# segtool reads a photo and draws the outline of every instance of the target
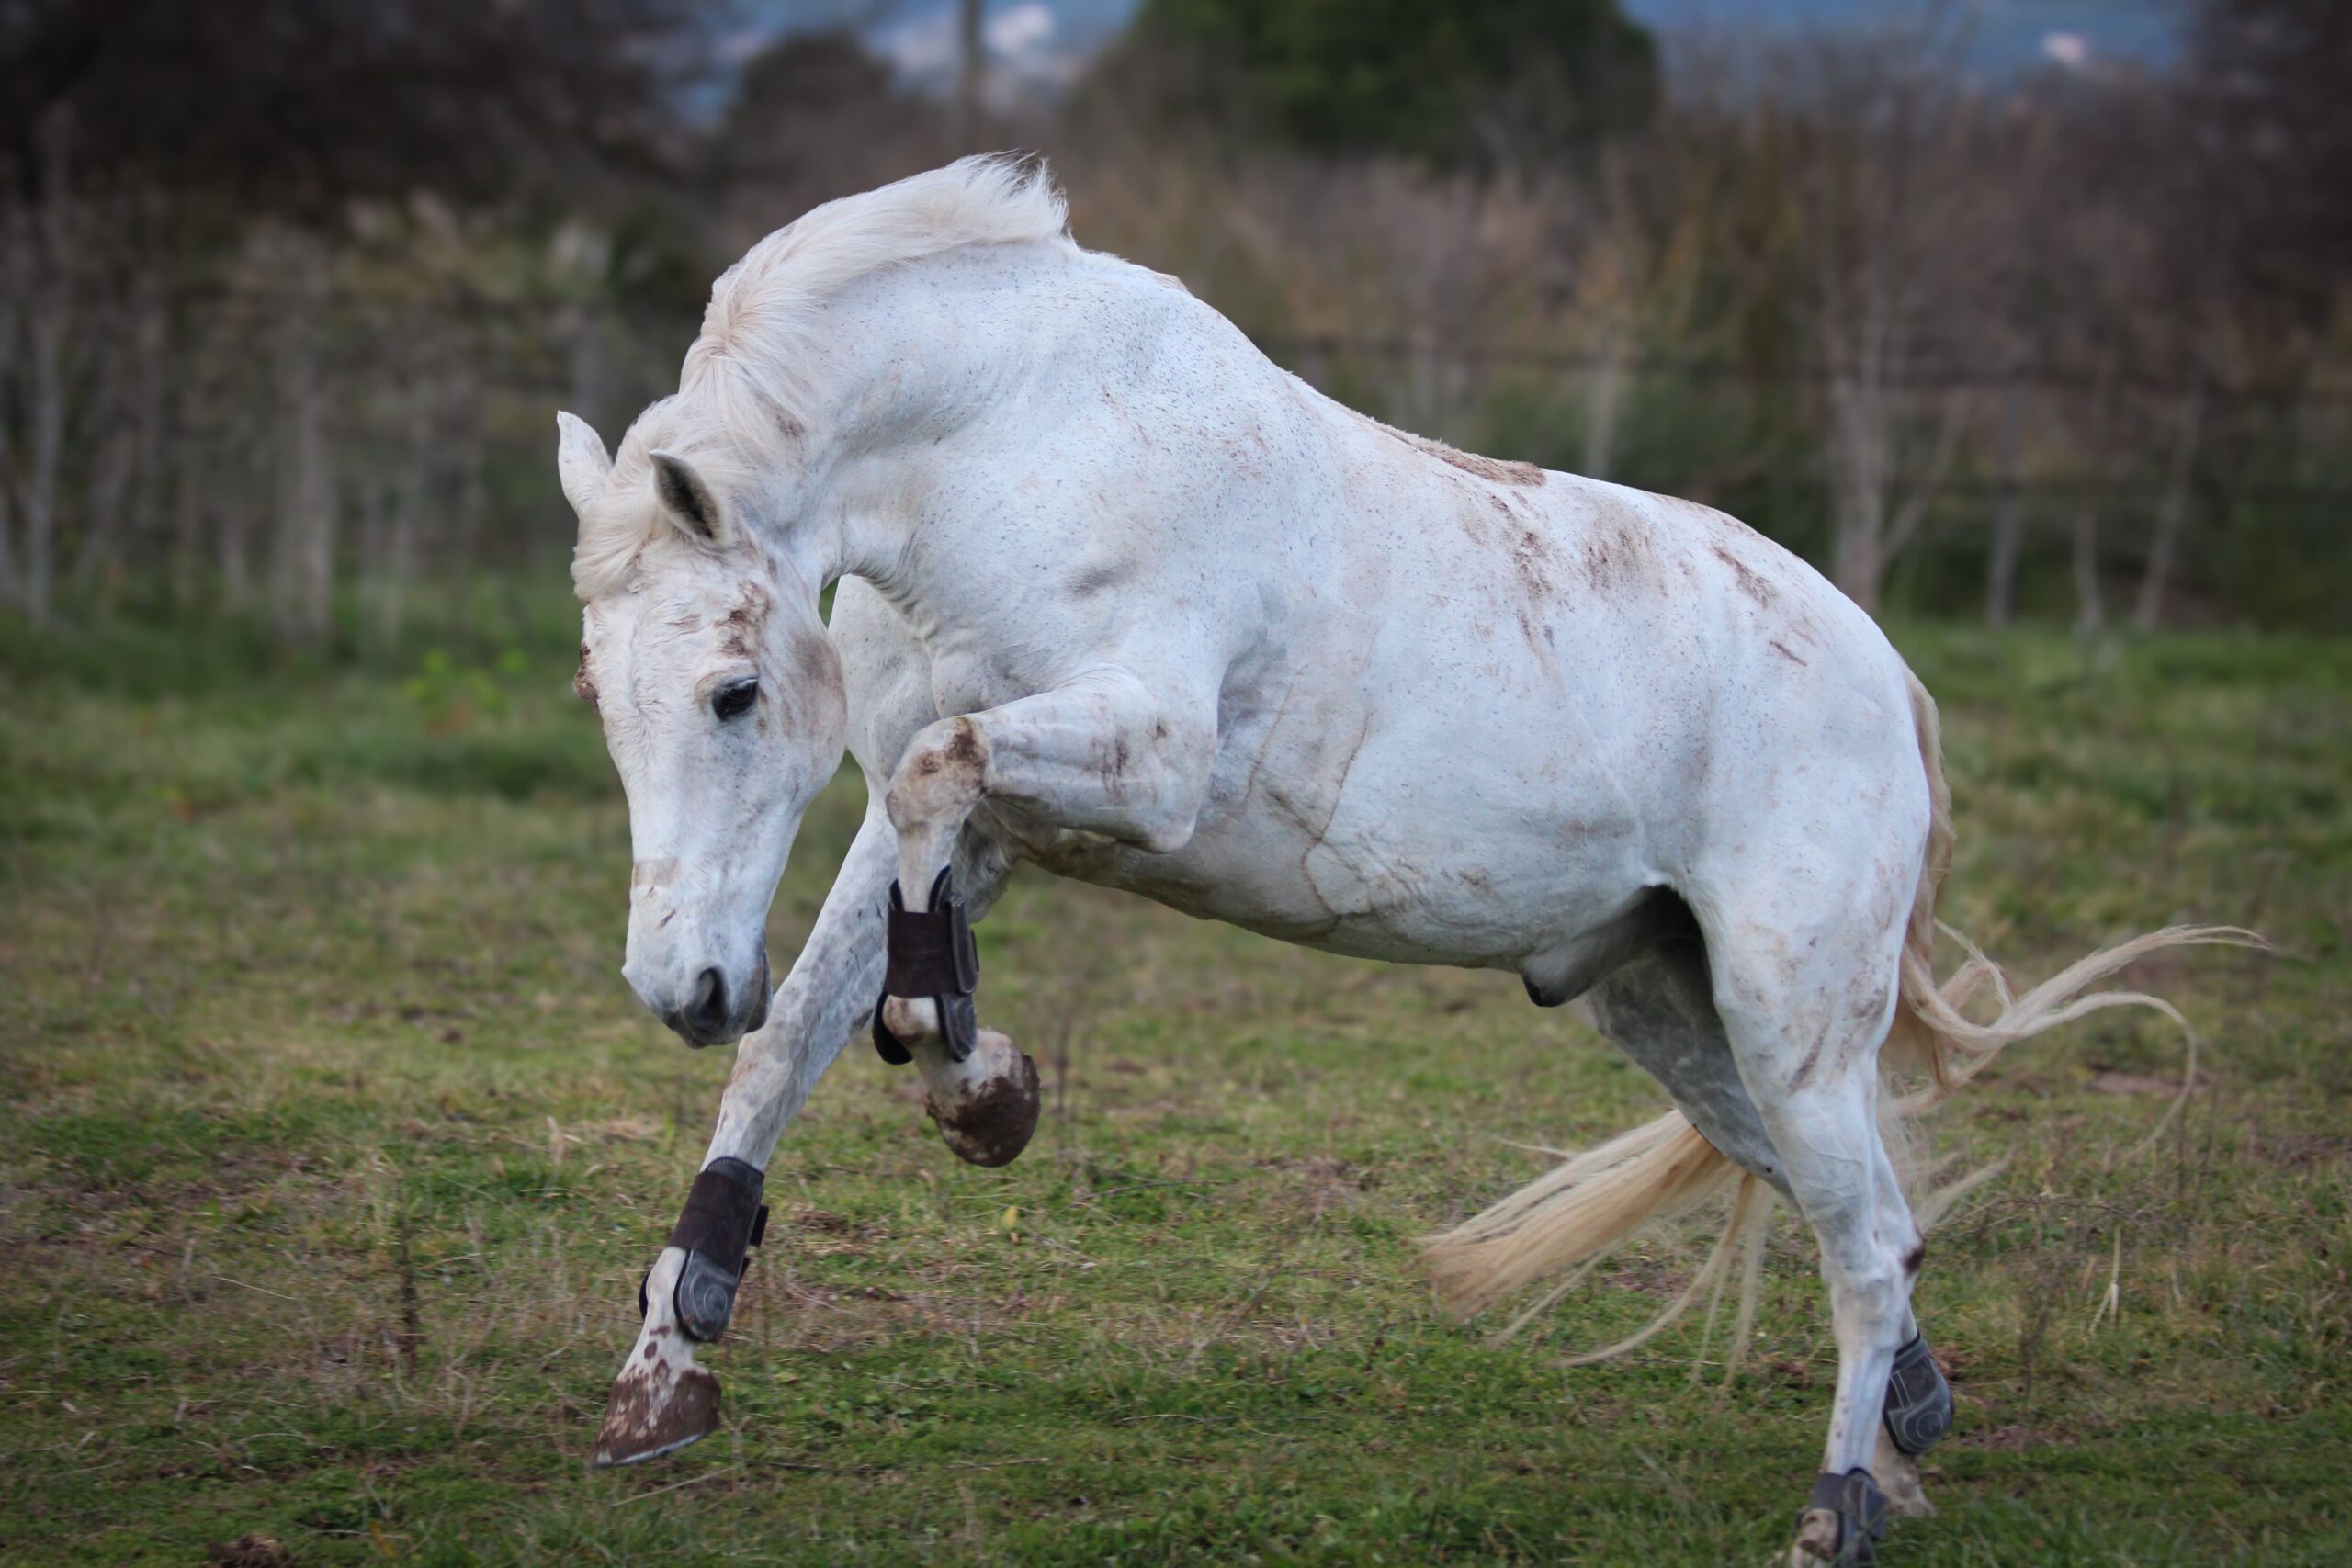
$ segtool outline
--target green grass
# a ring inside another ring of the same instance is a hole
[[[633,1330],[633,1294],[697,1163],[730,1053],[690,1054],[642,1015],[617,979],[628,863],[625,816],[559,638],[372,671],[192,651],[153,633],[46,641],[12,627],[0,639],[0,1562],[1316,1563],[1762,1562],[1781,1546],[1815,1463],[1835,1359],[1809,1243],[1785,1215],[1772,1243],[1755,1359],[1725,1388],[1691,1325],[1621,1365],[1571,1369],[1567,1357],[1643,1320],[1693,1269],[1702,1239],[1659,1237],[1621,1257],[1529,1336],[1504,1347],[1436,1312],[1411,1242],[1535,1172],[1520,1143],[1591,1141],[1656,1112],[1659,1091],[1567,1015],[1531,1010],[1510,977],[1371,966],[1295,951],[1093,889],[1024,876],[985,926],[985,1016],[1039,1056],[1051,1107],[1035,1145],[1001,1173],[958,1167],[927,1126],[912,1080],[854,1046],[784,1142],[768,1179],[776,1219],[714,1367],[726,1385],[726,1430],[671,1463],[611,1474],[585,1466],[606,1382]],[[1902,639],[1945,705],[1963,851],[1946,913],[2029,977],[2129,931],[2188,917],[2261,927],[2280,955],[2190,954],[2133,976],[2176,998],[2208,1034],[2207,1085],[2152,1148],[2181,1051],[2160,1021],[2109,1014],[2021,1049],[1939,1119],[1939,1148],[2008,1167],[1932,1240],[1918,1303],[1953,1373],[1961,1424],[1928,1474],[1939,1516],[1898,1529],[1894,1562],[2352,1562],[2352,1073],[2345,919],[2352,905],[2352,647],[2201,637],[2083,654],[2063,639],[1920,630]],[[805,933],[861,805],[846,780],[811,815],[771,922],[779,954]]]

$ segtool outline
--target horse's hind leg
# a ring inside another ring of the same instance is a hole
[[[1742,1077],[1714,999],[1706,948],[1699,927],[1684,908],[1677,919],[1664,921],[1661,938],[1607,974],[1585,997],[1597,1028],[1666,1087],[1684,1114],[1718,1151],[1783,1194],[1790,1195],[1789,1176]],[[1876,1450],[1870,1467],[1895,1514],[1914,1517],[1930,1512],[1913,1456],[1895,1444],[1884,1420],[1875,1434]],[[1889,1417],[1921,1402],[1891,1384],[1886,1393]],[[1906,1311],[1905,1344],[1917,1341]]]
[[[1786,1195],[1787,1179],[1772,1142],[1740,1077],[1713,1001],[1706,950],[1699,927],[1679,899],[1673,899],[1670,912],[1657,920],[1659,938],[1598,980],[1584,998],[1596,1028],[1665,1087],[1685,1116],[1718,1152]]]
[[[1817,1236],[1840,1357],[1837,1391],[1822,1472],[1802,1520],[1792,1564],[1870,1562],[1890,1499],[1873,1471],[1896,1355],[1914,1337],[1908,1297],[1924,1247],[1877,1125],[1877,1055],[1892,1020],[1903,911],[1865,886],[1824,893],[1793,908],[1790,880],[1763,878],[1737,884],[1769,890],[1747,907],[1703,908],[1713,998],[1736,1069],[1785,1172],[1785,1188]]]

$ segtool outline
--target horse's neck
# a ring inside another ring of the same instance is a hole
[[[892,591],[907,591],[908,532],[917,520],[920,497],[942,464],[954,462],[971,446],[964,437],[1014,389],[1036,377],[1048,330],[1021,296],[1024,287],[1051,288],[1054,269],[1069,261],[1043,247],[990,248],[971,254],[952,253],[862,280],[827,306],[827,357],[819,405],[831,412],[822,427],[808,432],[814,488],[793,527],[811,529],[813,549],[797,552],[816,565],[822,581],[855,575]],[[985,273],[991,287],[971,287]]]

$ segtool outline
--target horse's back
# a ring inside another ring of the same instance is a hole
[[[1733,517],[1701,504],[1601,481],[1461,454],[1340,410],[1334,436],[1366,469],[1349,498],[1359,514],[1340,529],[1337,548],[1353,562],[1337,576],[1378,582],[1384,615],[1393,620],[1372,674],[1380,690],[1435,716],[1458,745],[1503,764],[1521,756],[1533,772],[1521,781],[1557,780],[1624,794],[1655,840],[1739,790],[1750,800],[1794,765],[1880,771],[1915,754],[1903,664],[1873,621],[1803,559]]]

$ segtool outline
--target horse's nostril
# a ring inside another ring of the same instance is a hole
[[[717,967],[702,971],[695,998],[687,1009],[685,1015],[688,1025],[696,1033],[713,1038],[723,1031],[729,1019],[725,978]]]

